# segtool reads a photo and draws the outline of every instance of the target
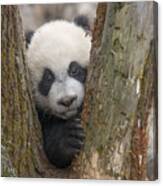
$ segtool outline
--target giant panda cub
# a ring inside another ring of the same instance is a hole
[[[73,23],[63,20],[53,21],[45,24],[38,29],[36,31],[32,37],[27,51],[27,62],[29,69],[32,82],[32,88],[40,122],[42,127],[44,149],[48,159],[54,165],[59,168],[65,168],[69,166],[74,158],[80,151],[83,146],[84,138],[84,131],[80,122],[80,116],[84,95],[84,84],[87,72],[86,68],[89,63],[89,59],[91,44],[91,37],[88,33],[89,29],[88,19],[83,16],[78,16]]]

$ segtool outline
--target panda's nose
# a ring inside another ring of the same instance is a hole
[[[58,102],[58,104],[63,106],[68,107],[77,99],[77,96],[67,96],[63,98],[61,98]]]

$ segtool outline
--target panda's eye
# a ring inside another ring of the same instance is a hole
[[[69,66],[68,72],[69,76],[70,76],[81,82],[84,82],[86,78],[86,69],[79,65],[80,64],[75,61],[72,61]]]
[[[77,65],[73,64],[72,64],[69,69],[70,75],[73,75],[71,76],[76,75],[80,72],[80,70]]]
[[[51,70],[47,69],[45,69],[44,74],[43,80],[44,78],[44,80],[49,82],[54,81],[54,77],[55,79],[54,75]]]
[[[76,64],[78,63],[74,61],[72,62],[71,63],[69,66],[68,72],[70,76],[74,77],[75,76],[79,74],[80,72],[80,68],[78,64]]]
[[[53,83],[55,79],[55,75],[54,74],[51,70],[46,68],[45,70],[44,68],[44,72],[41,80],[39,83],[38,87],[39,91],[42,95],[47,96]]]

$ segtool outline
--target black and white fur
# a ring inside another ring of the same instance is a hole
[[[91,38],[87,33],[89,27],[87,19],[81,15],[80,17],[76,18],[74,22],[69,22],[62,20],[50,22],[45,24],[36,31],[31,40],[31,42],[28,47],[27,56],[27,61],[31,76],[33,91],[39,118],[42,128],[44,145],[44,149],[49,160],[53,164],[57,167],[62,168],[69,166],[74,158],[80,151],[83,146],[84,138],[84,132],[80,122],[80,116],[84,95],[84,83],[86,79],[86,68],[89,62],[89,56],[91,45]]]

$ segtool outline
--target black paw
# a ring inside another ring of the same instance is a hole
[[[65,154],[66,154],[71,157],[73,157],[80,152],[80,151],[84,144],[84,140],[85,136],[83,128],[81,124],[81,123],[80,119],[77,118],[72,121],[65,124],[64,135],[65,136],[63,140],[63,143],[62,143]]]
[[[84,144],[84,139],[85,137],[83,128],[80,122],[80,119],[74,118],[76,119],[66,121],[65,123],[61,123],[57,125],[53,124],[55,125],[55,131],[51,131],[51,135],[49,137],[50,140],[47,140],[48,143],[45,144],[45,149],[47,156],[51,163],[53,163],[56,167],[61,168],[65,168],[69,166],[77,154],[79,154],[79,153],[82,148]]]

